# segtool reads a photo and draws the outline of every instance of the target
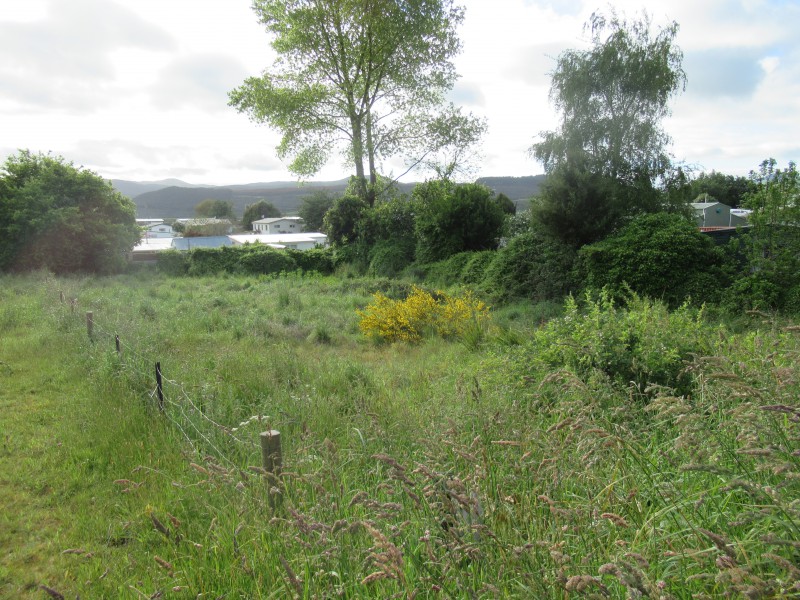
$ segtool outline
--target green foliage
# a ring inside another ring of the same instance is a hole
[[[222,236],[229,234],[232,229],[232,222],[227,219],[206,218],[192,220],[183,224],[183,236],[188,238],[193,237]]]
[[[679,26],[674,22],[652,36],[648,17],[627,23],[612,12],[610,18],[594,12],[587,26],[591,33],[592,47],[587,50],[567,50],[558,57],[551,84],[551,99],[564,116],[560,130],[541,133],[543,140],[532,147],[532,154],[543,163],[548,174],[564,163],[583,167],[587,172],[597,174],[630,186],[638,186],[643,182],[653,182],[670,170],[671,161],[665,149],[670,139],[661,127],[661,122],[669,113],[667,104],[670,98],[685,85],[685,75],[681,66],[683,54],[674,42]]]
[[[479,286],[496,299],[507,301],[514,298],[525,298],[536,301],[559,300],[575,289],[575,282],[572,274],[575,257],[575,250],[537,228],[511,238],[506,246],[500,249],[493,260],[485,267],[486,278]]]
[[[489,267],[499,254],[497,251],[486,250],[488,251],[482,251],[470,253],[466,262],[461,272],[461,282],[468,285],[474,285],[479,284],[486,278]]]
[[[517,209],[515,203],[503,193],[499,193],[494,199],[495,201],[500,207],[505,214],[510,215],[516,215]]]
[[[453,145],[470,145],[482,132],[479,120],[444,105],[444,97],[457,78],[451,60],[461,47],[454,29],[463,21],[463,9],[446,0],[419,0],[366,3],[354,0],[335,0],[321,4],[307,0],[256,0],[253,5],[260,22],[265,26],[277,58],[261,77],[251,77],[230,93],[230,104],[257,122],[267,123],[283,135],[277,150],[280,157],[290,158],[290,169],[302,177],[314,174],[326,163],[343,138],[348,142],[347,155],[352,158],[358,187],[355,194],[372,206],[376,196],[377,166],[382,159],[401,153],[410,153],[418,164],[431,153]]]
[[[332,245],[346,245],[355,241],[358,225],[368,207],[367,203],[358,197],[350,195],[345,195],[335,200],[330,210],[325,214],[323,227]]]
[[[694,356],[707,356],[716,351],[714,329],[704,324],[702,312],[683,305],[670,313],[665,304],[632,294],[623,309],[616,305],[610,293],[602,291],[598,296],[586,295],[584,308],[571,296],[566,302],[564,315],[549,322],[535,333],[526,348],[533,361],[550,369],[569,369],[586,381],[596,372],[602,373],[623,389],[633,385],[637,393],[644,393],[648,386],[656,385],[670,387],[678,394],[690,394],[693,389],[693,380],[686,368],[687,362]]]
[[[652,36],[648,17],[630,22],[619,19],[613,11],[609,19],[595,12],[587,26],[591,31],[592,47],[587,50],[568,50],[559,55],[551,85],[551,99],[563,116],[559,130],[540,133],[542,140],[531,148],[532,155],[544,164],[548,177],[536,216],[551,234],[576,248],[600,239],[610,233],[626,219],[639,213],[660,211],[667,202],[683,203],[682,195],[673,194],[675,177],[667,147],[670,140],[660,124],[669,113],[668,100],[685,84],[685,75],[681,67],[682,53],[674,44],[679,25],[673,23]]]
[[[171,276],[178,276],[187,274],[189,267],[189,258],[187,253],[179,251],[175,249],[170,249],[158,253],[158,257],[157,266],[159,271]]]
[[[619,224],[644,208],[642,200],[647,199],[647,205],[656,204],[653,189],[648,190],[633,204],[633,190],[627,190],[616,181],[599,173],[589,172],[582,167],[576,167],[570,163],[556,166],[541,188],[540,195],[532,206],[532,221],[550,235],[575,249],[603,238],[614,230]]]
[[[293,257],[284,251],[265,247],[259,248],[252,248],[245,252],[239,257],[238,268],[241,272],[251,274],[262,274],[267,275],[293,271],[297,270],[298,266]]]
[[[316,248],[305,250],[300,250],[288,249],[284,250],[294,261],[299,269],[306,272],[316,272],[322,274],[329,274],[333,273],[335,265],[335,257],[333,249],[329,247],[327,248]]]
[[[494,200],[491,190],[479,184],[454,184],[446,180],[437,180],[418,185],[413,192],[415,215],[415,231],[417,239],[416,259],[422,263],[442,260],[460,252],[485,250],[496,248],[504,226],[504,212]]]
[[[282,216],[281,211],[270,202],[265,200],[260,200],[259,202],[247,205],[243,212],[242,223],[242,228],[248,231],[252,230],[252,222],[264,218],[276,218]]]
[[[195,214],[200,218],[210,218],[235,220],[234,210],[232,202],[218,199],[206,199],[195,205]]]
[[[298,215],[303,219],[306,231],[324,231],[324,219],[325,215],[333,206],[336,198],[332,193],[325,190],[318,190],[308,195],[303,197],[301,205],[298,211]]]
[[[773,158],[762,163],[758,172],[751,172],[751,179],[754,189],[745,199],[745,206],[753,211],[749,218],[752,228],[745,240],[745,250],[748,260],[749,274],[735,285],[731,302],[743,308],[783,308],[789,299],[788,292],[800,283],[800,213],[800,178],[795,163],[790,162],[787,168],[781,170]]]
[[[701,196],[707,195],[709,201],[716,201],[736,209],[743,205],[746,196],[754,192],[756,186],[752,180],[741,176],[726,175],[712,170],[709,174],[704,172],[690,182],[690,195],[693,200]]]
[[[640,216],[615,234],[600,242],[583,247],[579,253],[580,267],[586,286],[596,289],[609,288],[617,298],[623,298],[629,289],[640,295],[662,300],[670,306],[677,306],[689,300],[696,304],[718,301],[729,282],[726,270],[727,262],[724,251],[715,245],[713,241],[699,231],[695,225],[683,216],[662,213]]]
[[[140,238],[141,233],[135,222],[135,206],[131,200],[114,191],[111,185],[93,172],[75,167],[61,157],[20,151],[15,155],[9,156],[0,168],[0,271],[19,271],[45,268],[57,273],[78,272],[110,273],[121,270],[126,265],[126,255]]]
[[[389,239],[376,242],[369,250],[369,261],[368,274],[381,277],[396,277],[409,265],[413,262],[414,252],[415,248],[413,240],[401,239]]]

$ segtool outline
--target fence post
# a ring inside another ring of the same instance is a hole
[[[260,434],[260,439],[262,454],[262,463],[265,474],[267,485],[268,500],[271,508],[275,508],[280,501],[281,497],[278,493],[274,498],[271,489],[280,486],[280,477],[282,466],[282,452],[281,447],[280,432],[276,430],[268,430]]]
[[[93,341],[93,312],[89,310],[86,314],[87,333],[90,341]]]
[[[161,367],[160,362],[156,362],[155,367],[156,377],[157,391],[157,395],[159,403],[159,410],[163,412],[164,408],[163,409],[164,400],[163,393],[162,378]]]
[[[60,300],[61,304],[64,304],[65,300],[65,298],[63,290],[60,290]]]
[[[118,334],[115,334],[115,339],[116,351],[118,356],[121,356],[121,346],[120,339]]]

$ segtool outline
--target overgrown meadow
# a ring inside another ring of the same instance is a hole
[[[556,310],[528,303],[486,308],[460,288],[436,292],[391,280],[303,276],[190,278],[145,273],[109,278],[58,278],[41,273],[0,279],[0,596],[10,598],[785,598],[800,597],[800,330],[792,324],[758,312],[731,324],[688,306],[669,311],[659,303],[631,296],[624,307],[602,294],[571,299]],[[258,433],[272,429],[281,431],[283,469],[279,479],[263,474]],[[163,411],[156,392],[155,362],[163,374]],[[93,312],[93,339],[87,335],[86,311]]]

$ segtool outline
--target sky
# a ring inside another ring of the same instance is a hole
[[[106,178],[147,181],[177,178],[190,183],[215,185],[297,180],[276,155],[279,134],[228,107],[228,92],[270,66],[275,57],[266,34],[246,0],[0,0],[0,161],[20,149],[59,155]],[[662,124],[673,141],[671,151],[677,161],[699,171],[746,175],[768,157],[775,158],[781,167],[800,158],[800,0],[615,0],[605,4],[591,0],[460,0],[467,14],[458,32],[464,48],[454,62],[460,77],[449,99],[487,121],[488,131],[476,156],[474,177],[537,175],[544,170],[527,152],[541,132],[556,128],[559,116],[549,100],[550,78],[557,57],[563,50],[589,47],[583,27],[593,12],[615,10],[626,17],[637,17],[645,6],[655,27],[675,20],[680,27],[676,42],[684,53],[687,89],[671,101],[672,115]],[[326,181],[347,177],[353,170],[337,154],[313,180]],[[382,172],[396,176],[405,170],[400,159],[384,162]],[[410,173],[402,181],[422,180],[425,173]]]

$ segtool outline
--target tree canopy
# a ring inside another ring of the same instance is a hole
[[[253,222],[263,218],[277,218],[282,216],[281,211],[270,202],[266,200],[261,200],[258,202],[247,205],[243,213],[242,226],[245,230],[251,230]]]
[[[63,158],[23,150],[9,157],[0,168],[0,270],[11,271],[45,268],[57,273],[76,272],[111,273],[125,265],[126,255],[142,236],[135,220],[135,205],[130,199],[115,191],[110,183],[90,171],[75,167]]]
[[[442,172],[453,173],[454,162],[463,158],[461,150],[483,134],[483,122],[444,102],[446,92],[452,88],[457,76],[451,59],[461,50],[456,28],[463,21],[464,10],[449,0],[254,0],[253,7],[261,23],[265,26],[278,58],[260,77],[251,77],[230,93],[230,105],[249,115],[252,121],[266,124],[282,133],[277,155],[290,159],[289,168],[302,178],[317,173],[337,147],[343,149],[359,184],[359,195],[370,205],[374,203],[380,160],[400,153],[412,164],[429,164],[433,155],[451,148]]]
[[[202,218],[235,219],[234,211],[232,202],[223,200],[209,198],[202,201],[195,206],[195,213],[198,217]]]
[[[308,195],[303,197],[301,205],[298,211],[298,215],[304,220],[304,226],[307,231],[322,231],[325,214],[332,208],[336,198],[332,193],[326,190],[317,190]]]
[[[664,210],[667,203],[680,201],[683,195],[670,193],[677,179],[667,147],[671,140],[662,127],[662,121],[669,113],[668,100],[685,85],[685,75],[681,67],[682,53],[674,42],[679,26],[674,22],[652,35],[648,16],[629,22],[612,13],[609,18],[595,12],[586,26],[591,34],[591,48],[584,50],[567,50],[558,57],[551,84],[551,100],[561,113],[561,124],[556,130],[540,132],[541,140],[531,147],[531,154],[544,164],[549,179],[541,195],[540,214],[551,233],[576,246],[597,240],[637,214]]]
[[[575,165],[585,165],[588,170],[631,185],[643,179],[651,181],[662,176],[670,169],[671,159],[666,149],[671,139],[661,127],[661,122],[669,113],[668,100],[685,86],[685,74],[681,66],[683,55],[674,42],[679,26],[674,22],[652,35],[648,16],[630,22],[621,19],[613,12],[609,18],[594,12],[587,26],[591,34],[591,48],[587,50],[567,50],[558,57],[551,84],[551,100],[563,116],[559,129],[540,133],[542,140],[531,147],[532,155],[543,163],[548,174],[565,162]]]

